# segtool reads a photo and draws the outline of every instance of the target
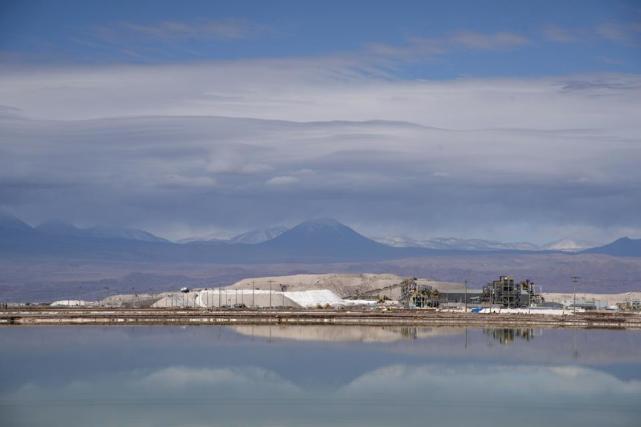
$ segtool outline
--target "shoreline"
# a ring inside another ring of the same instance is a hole
[[[588,312],[564,315],[491,313],[486,314],[427,310],[392,310],[388,311],[368,310],[269,310],[234,309],[222,310],[185,309],[85,308],[20,308],[0,309],[0,326],[55,325],[59,326],[74,325],[98,325],[102,326],[133,325],[300,325],[417,326],[494,327],[581,328],[616,329],[630,329],[641,330],[641,315],[633,313]]]

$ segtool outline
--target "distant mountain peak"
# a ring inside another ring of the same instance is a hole
[[[123,228],[112,226],[97,226],[84,230],[89,236],[97,238],[110,238],[142,241],[151,242],[161,242],[166,240],[146,231],[137,229]]]
[[[82,231],[81,229],[73,225],[57,219],[52,219],[44,222],[35,227],[36,230],[50,234],[75,234]]]
[[[327,217],[321,217],[319,218],[315,218],[304,221],[300,224],[308,224],[327,225],[333,226],[338,225],[345,225],[333,218]]]
[[[283,226],[276,226],[267,228],[253,230],[240,234],[229,239],[229,242],[233,243],[254,244],[261,243],[272,239],[277,237],[288,230],[288,228]]]
[[[394,256],[395,249],[372,240],[360,234],[351,228],[334,219],[326,218],[321,218],[303,222],[269,241],[264,242],[260,246],[268,249],[273,253],[285,254],[293,258],[303,256],[320,259],[334,259],[338,258],[353,259],[372,257],[382,257],[387,255]]]
[[[350,228],[337,220],[332,218],[317,218],[315,219],[310,219],[299,224],[294,228],[307,228],[311,229],[322,228],[339,228],[341,227]]]
[[[0,211],[0,228],[6,230],[32,230],[32,227],[28,224],[21,220],[15,216],[5,212]]]
[[[602,246],[588,249],[588,250],[582,252],[591,253],[598,253],[616,256],[632,256],[637,257],[641,256],[641,239],[634,239],[626,236],[618,239],[609,244]]]
[[[134,240],[152,242],[166,241],[165,240],[150,233],[143,230],[116,227],[114,226],[96,226],[88,228],[79,228],[72,224],[56,219],[46,221],[35,227],[35,231],[51,235],[106,239],[119,239]]]

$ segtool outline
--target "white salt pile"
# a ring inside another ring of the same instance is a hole
[[[91,306],[95,306],[96,304],[97,303],[91,301],[77,300],[58,300],[60,301],[55,301],[50,304],[50,306],[55,307],[74,307]]]

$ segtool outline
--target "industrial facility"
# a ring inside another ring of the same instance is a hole
[[[177,285],[177,291],[143,294],[139,293],[112,295],[98,301],[68,300],[55,301],[48,304],[54,307],[162,308],[241,309],[333,309],[385,310],[406,309],[414,310],[465,311],[476,313],[512,312],[519,313],[523,311],[550,314],[561,314],[590,311],[641,311],[641,304],[635,295],[617,296],[618,300],[596,298],[589,295],[565,294],[546,294],[545,300],[538,286],[528,279],[519,281],[508,275],[503,275],[479,288],[469,288],[467,282],[446,282],[414,277],[408,278],[390,274],[341,274],[331,273],[247,278],[225,287],[193,289]]]
[[[481,289],[467,289],[467,283],[464,290],[438,290],[428,285],[419,285],[416,278],[408,279],[401,282],[401,297],[398,302],[405,308],[421,308],[451,306],[497,306],[505,308],[523,308],[543,304],[543,299],[533,282],[526,280],[517,283],[512,276],[500,276],[498,280],[494,280]]]
[[[500,276],[498,280],[493,281],[484,287],[482,293],[481,302],[497,305],[507,308],[516,308],[539,304],[543,302],[541,295],[537,293],[535,285],[527,279],[518,283],[510,276]]]

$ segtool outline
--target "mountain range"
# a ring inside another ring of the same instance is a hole
[[[457,239],[445,238],[422,241],[392,239],[377,241],[366,237],[334,219],[321,219],[306,221],[290,229],[278,227],[244,233],[227,240],[199,240],[180,243],[168,241],[142,230],[101,226],[88,228],[81,228],[58,221],[49,221],[34,227],[12,216],[0,214],[0,254],[6,257],[82,258],[112,260],[140,260],[227,263],[310,262],[364,261],[458,254],[534,253],[547,249],[524,243],[513,244],[472,239]],[[608,245],[588,249],[580,252],[606,254],[616,256],[641,256],[641,239],[622,238]],[[573,243],[564,242],[562,246],[574,248]]]
[[[263,242],[274,238],[288,230],[288,228],[283,226],[276,226],[267,228],[251,230],[232,237],[228,239],[222,239],[216,235],[196,237],[192,237],[178,240],[178,243],[209,242],[222,242],[235,243],[254,244]]]
[[[133,240],[151,242],[166,242],[168,241],[143,230],[103,226],[99,226],[88,228],[81,228],[60,221],[52,220],[39,225],[33,229],[51,236],[70,236],[109,239],[118,239]]]
[[[587,242],[564,239],[553,242],[543,245],[538,245],[527,242],[503,242],[479,239],[466,239],[446,237],[440,237],[428,239],[415,239],[402,236],[394,236],[392,237],[381,237],[375,238],[375,240],[388,245],[398,247],[419,247],[435,249],[456,250],[483,251],[509,250],[524,251],[548,251],[579,252],[583,250],[597,246],[598,245]]]

